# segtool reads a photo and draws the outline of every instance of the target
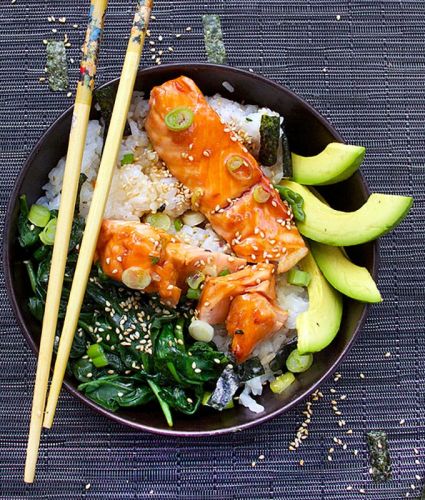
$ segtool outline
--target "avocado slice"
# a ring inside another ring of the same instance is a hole
[[[356,265],[347,258],[339,247],[325,245],[315,242],[310,242],[310,249],[318,266],[325,277],[332,286],[340,292],[347,296],[360,302],[375,303],[381,302],[382,298],[374,280],[367,269]]]
[[[351,145],[340,143],[329,143],[322,152],[314,156],[306,157],[292,153],[293,180],[304,185],[325,185],[337,183],[347,179],[360,167],[365,155],[365,148],[361,146]]]
[[[310,274],[311,280],[308,286],[309,306],[306,311],[298,315],[296,322],[296,327],[298,335],[298,343],[297,348],[300,354],[304,354],[321,351],[330,344],[338,332],[340,327],[343,307],[342,302],[342,297],[339,292],[332,288],[322,274],[311,253],[310,253],[299,263],[299,267]]]
[[[304,200],[305,221],[297,221],[297,226],[301,234],[315,241],[333,246],[349,246],[361,244],[375,239],[387,233],[401,222],[407,214],[413,203],[413,197],[381,194],[373,193],[361,208],[353,212],[344,212],[333,209],[321,201],[306,187],[294,182],[284,180],[281,184],[301,195]]]

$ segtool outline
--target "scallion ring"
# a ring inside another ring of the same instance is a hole
[[[138,290],[142,290],[148,287],[152,280],[150,273],[146,270],[140,267],[133,266],[123,271],[122,276],[122,282],[129,288]]]
[[[254,188],[253,193],[254,200],[259,203],[264,203],[268,201],[271,195],[263,186],[259,185]]]
[[[168,113],[165,117],[165,123],[168,129],[175,131],[183,131],[187,129],[192,125],[194,117],[193,111],[188,107],[177,107]]]

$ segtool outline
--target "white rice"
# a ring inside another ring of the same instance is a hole
[[[123,220],[138,220],[146,214],[161,210],[173,219],[177,218],[190,208],[191,193],[164,167],[157,154],[152,148],[143,125],[148,111],[148,102],[140,92],[134,92],[128,118],[131,134],[123,139],[116,166],[114,170],[112,183],[104,218]],[[265,369],[265,374],[248,381],[239,397],[239,403],[256,413],[264,411],[264,407],[256,402],[253,396],[262,395],[263,385],[274,378],[269,366],[270,362],[295,327],[296,316],[308,308],[308,298],[304,288],[288,285],[284,274],[277,278],[277,299],[280,306],[288,312],[288,321],[284,328],[257,346],[252,355],[259,357]],[[269,109],[247,104],[243,105],[217,95],[206,99],[220,116],[221,120],[239,135],[255,157],[258,157],[260,145],[260,124],[262,114],[279,115]],[[87,177],[80,194],[80,214],[86,217],[93,193],[93,188],[99,167],[103,144],[103,129],[99,121],[93,120],[89,122],[85,149],[82,164],[82,171]],[[215,233],[208,223],[203,227],[192,227],[185,224],[178,233],[179,238],[186,243],[201,247],[207,250],[231,253],[229,245]],[[43,188],[45,194],[37,202],[51,209],[58,209],[66,159],[64,156],[49,174],[49,181]],[[230,339],[223,325],[215,327],[214,341],[220,351],[229,352]],[[279,151],[277,164],[271,167],[262,167],[265,173],[274,182],[278,182],[282,177],[281,155]],[[121,166],[121,159],[129,153],[134,155],[134,163]],[[176,233],[173,223],[169,232]]]

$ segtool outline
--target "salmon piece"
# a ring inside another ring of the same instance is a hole
[[[246,264],[245,260],[218,252],[211,252],[181,242],[175,237],[164,231],[147,224],[136,222],[104,220],[101,229],[97,244],[95,260],[99,262],[104,273],[111,278],[118,281],[122,281],[122,275],[125,270],[133,267],[142,269],[148,272],[151,278],[151,284],[143,290],[149,293],[158,293],[163,301],[167,304],[173,306],[177,305],[183,290],[187,290],[186,279],[196,271],[200,271],[209,276],[214,276],[224,270],[234,272]]]
[[[220,118],[207,102],[199,89],[191,79],[182,76],[154,88],[151,92],[150,107],[145,126],[153,146],[172,174],[194,193],[195,205],[210,221],[213,227],[231,246],[236,255],[254,263],[273,261],[278,262],[278,272],[284,272],[293,266],[309,252],[296,227],[291,222],[291,214],[261,170],[256,160],[238,140],[236,136],[222,123]],[[176,132],[168,128],[165,123],[165,117],[169,112],[178,107],[189,107],[193,112],[194,116],[192,125],[185,130]],[[253,190],[260,187],[271,195],[266,203],[258,203],[252,198]],[[240,168],[232,172],[227,167],[229,159],[237,157],[245,163]]]
[[[226,327],[228,332],[232,337],[231,350],[234,355],[237,362],[240,363],[246,360],[250,355],[258,343],[269,337],[281,329],[287,320],[288,314],[277,306],[270,302],[265,296],[258,293],[247,293],[238,296],[233,299],[226,322]]]
[[[278,193],[267,180],[263,180],[254,186],[241,197],[233,202],[228,208],[216,212],[209,217],[214,230],[228,242],[236,255],[244,258],[249,262],[257,263],[267,261],[278,262],[278,272],[285,272],[291,268],[309,252],[305,243],[292,221],[292,215],[288,206],[282,202]],[[266,202],[260,203],[255,200],[253,192],[258,189],[266,193],[270,196]]]
[[[275,301],[275,282],[274,273],[275,269],[272,264],[260,264],[256,266],[248,266],[241,270],[223,277],[207,278],[197,307],[198,314],[198,318],[212,325],[224,323],[228,315],[231,303],[234,297],[247,293],[260,293],[271,301]]]
[[[207,102],[202,93],[193,81],[184,75],[152,89],[150,99],[150,105],[145,127],[154,148],[172,174],[192,191],[199,193],[197,202],[201,211],[208,217],[208,213],[229,203],[229,199],[237,198],[262,178],[263,174],[255,159],[238,140],[235,134],[222,123],[220,117]],[[178,132],[169,129],[165,123],[165,117],[169,112],[178,107],[188,107],[194,112],[193,124],[187,129]],[[246,164],[232,175],[225,163],[235,155],[241,158]]]

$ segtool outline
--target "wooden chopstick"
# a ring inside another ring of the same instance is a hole
[[[153,0],[145,0],[144,5],[138,0],[132,27],[113,110],[92,199],[81,244],[72,284],[57,355],[52,381],[47,403],[43,425],[49,429],[52,425],[54,416],[74,336],[92,265],[98,237],[109,192],[113,173],[120,147],[142,51],[153,2]]]
[[[24,481],[30,483],[34,481],[48,382],[62,288],[78,187],[82,159],[84,150],[92,98],[100,38],[103,28],[103,21],[107,6],[107,0],[91,0],[90,16],[82,51],[80,79],[78,83],[70,133],[57,226],[57,232],[53,249],[50,275],[45,305],[35,383],[24,476]]]

